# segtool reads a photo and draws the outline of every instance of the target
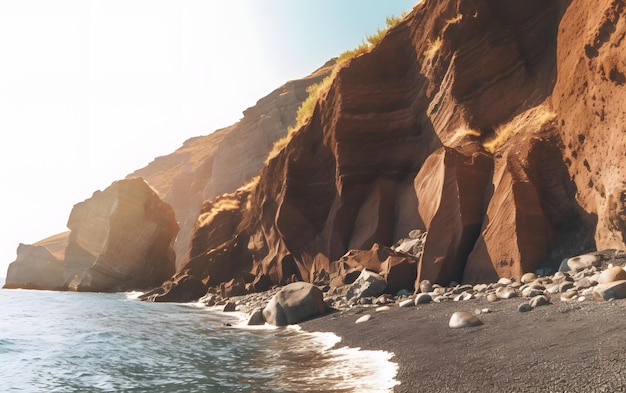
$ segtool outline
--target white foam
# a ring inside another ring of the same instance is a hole
[[[321,351],[330,353],[328,365],[317,370],[314,379],[323,381],[332,379],[334,388],[338,390],[347,389],[352,389],[356,392],[371,393],[392,391],[394,386],[401,384],[396,378],[398,370],[398,364],[392,361],[393,353],[379,350],[365,350],[346,346],[336,348],[337,344],[342,341],[340,337],[330,332],[305,332],[297,324],[293,328],[310,337],[316,342],[322,345]]]
[[[126,297],[127,300],[137,300],[140,296],[144,294],[144,292],[136,291],[129,291],[131,292],[126,292],[124,293]]]

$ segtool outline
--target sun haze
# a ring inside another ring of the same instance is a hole
[[[242,111],[288,80],[305,76],[330,58],[361,43],[362,39],[385,25],[385,17],[410,10],[416,1],[383,1],[367,0],[296,2],[288,0],[246,1],[64,0],[24,0],[0,2],[0,79],[1,181],[3,186],[0,252],[0,277],[5,275],[7,264],[14,260],[18,242],[32,243],[66,229],[65,224],[73,205],[159,156],[172,152],[188,138],[213,132],[240,119]]]

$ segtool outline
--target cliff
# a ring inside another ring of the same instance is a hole
[[[151,185],[174,210],[180,229],[175,246],[178,267],[188,260],[193,230],[204,201],[212,199],[226,193],[231,193],[254,177],[258,175],[275,141],[286,135],[288,127],[294,125],[298,108],[308,95],[306,88],[328,76],[334,64],[333,59],[310,75],[301,79],[289,81],[258,101],[256,105],[244,111],[242,119],[234,125],[216,131],[209,135],[196,137],[188,140],[179,149],[168,155],[157,158],[147,166],[132,173],[127,177],[142,177]]]
[[[308,122],[297,130],[284,148],[263,167],[259,181],[231,195],[226,195],[204,205],[194,230],[190,259],[156,296],[166,293],[185,277],[233,293],[301,280],[322,284],[342,274],[346,251],[391,245],[418,229],[422,234],[416,279],[446,284],[452,281],[485,282],[504,276],[519,279],[524,272],[556,270],[562,258],[593,249],[626,247],[626,184],[623,180],[626,150],[624,123],[625,78],[623,1],[603,0],[591,7],[583,1],[426,0],[419,4],[370,51],[336,68],[330,88],[321,95]],[[414,289],[413,282],[405,282],[405,288]]]

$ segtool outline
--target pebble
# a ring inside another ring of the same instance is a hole
[[[529,272],[527,273],[526,273],[522,276],[520,281],[525,284],[530,283],[536,280],[537,279],[537,275],[535,273]]]
[[[501,299],[510,299],[518,296],[517,292],[513,289],[506,287],[501,287],[496,290],[496,296]]]
[[[543,295],[544,291],[536,288],[530,287],[526,287],[522,292],[522,296],[524,297],[533,298],[537,296]]]
[[[561,294],[560,299],[562,301],[568,301],[572,300],[577,297],[578,297],[578,292],[575,290],[571,289]]]
[[[506,278],[502,277],[504,278],[500,278],[497,283],[503,285],[507,286],[508,285],[512,284],[513,281],[509,278]]]
[[[383,306],[381,306],[376,308],[375,311],[377,312],[381,312],[390,311],[391,309],[391,307],[387,305]]]
[[[558,287],[558,291],[561,293],[567,292],[570,289],[574,287],[574,283],[573,282],[565,281],[561,283],[560,283]]]
[[[548,297],[544,295],[540,295],[542,296],[537,296],[532,298],[529,303],[531,307],[535,308],[544,305],[550,304],[550,301]]]
[[[579,302],[584,302],[586,299],[586,297],[584,296],[579,296],[577,300]]]
[[[459,328],[478,326],[483,323],[474,315],[468,312],[460,311],[452,314],[449,323],[449,327],[454,329]]]
[[[426,293],[420,293],[415,297],[414,302],[415,305],[425,304],[429,303],[433,300],[430,294]]]
[[[357,324],[365,322],[370,320],[371,319],[371,315],[369,313],[358,318],[355,322],[355,324]]]
[[[525,303],[520,304],[518,307],[518,311],[521,312],[527,312],[532,310],[532,306],[528,303],[525,302]]]
[[[607,283],[626,279],[626,271],[619,266],[615,266],[605,270],[599,275],[597,280],[599,284],[605,284]]]
[[[419,285],[420,292],[423,293],[427,293],[432,292],[434,288],[429,280],[422,280]]]
[[[490,302],[494,302],[500,299],[498,297],[495,293],[491,293],[487,295],[486,299]]]
[[[399,303],[399,307],[403,308],[410,307],[414,306],[415,304],[415,300],[413,299],[408,299],[404,300]]]

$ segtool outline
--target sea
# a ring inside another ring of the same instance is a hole
[[[217,308],[208,308],[199,303],[150,303],[137,300],[139,292],[106,294],[2,289],[0,293],[0,392],[390,392],[396,384],[397,364],[393,362],[391,353],[380,351],[368,351],[342,346],[339,337],[331,333],[305,332],[296,325],[284,328],[245,326],[245,316],[239,313],[226,313]]]

